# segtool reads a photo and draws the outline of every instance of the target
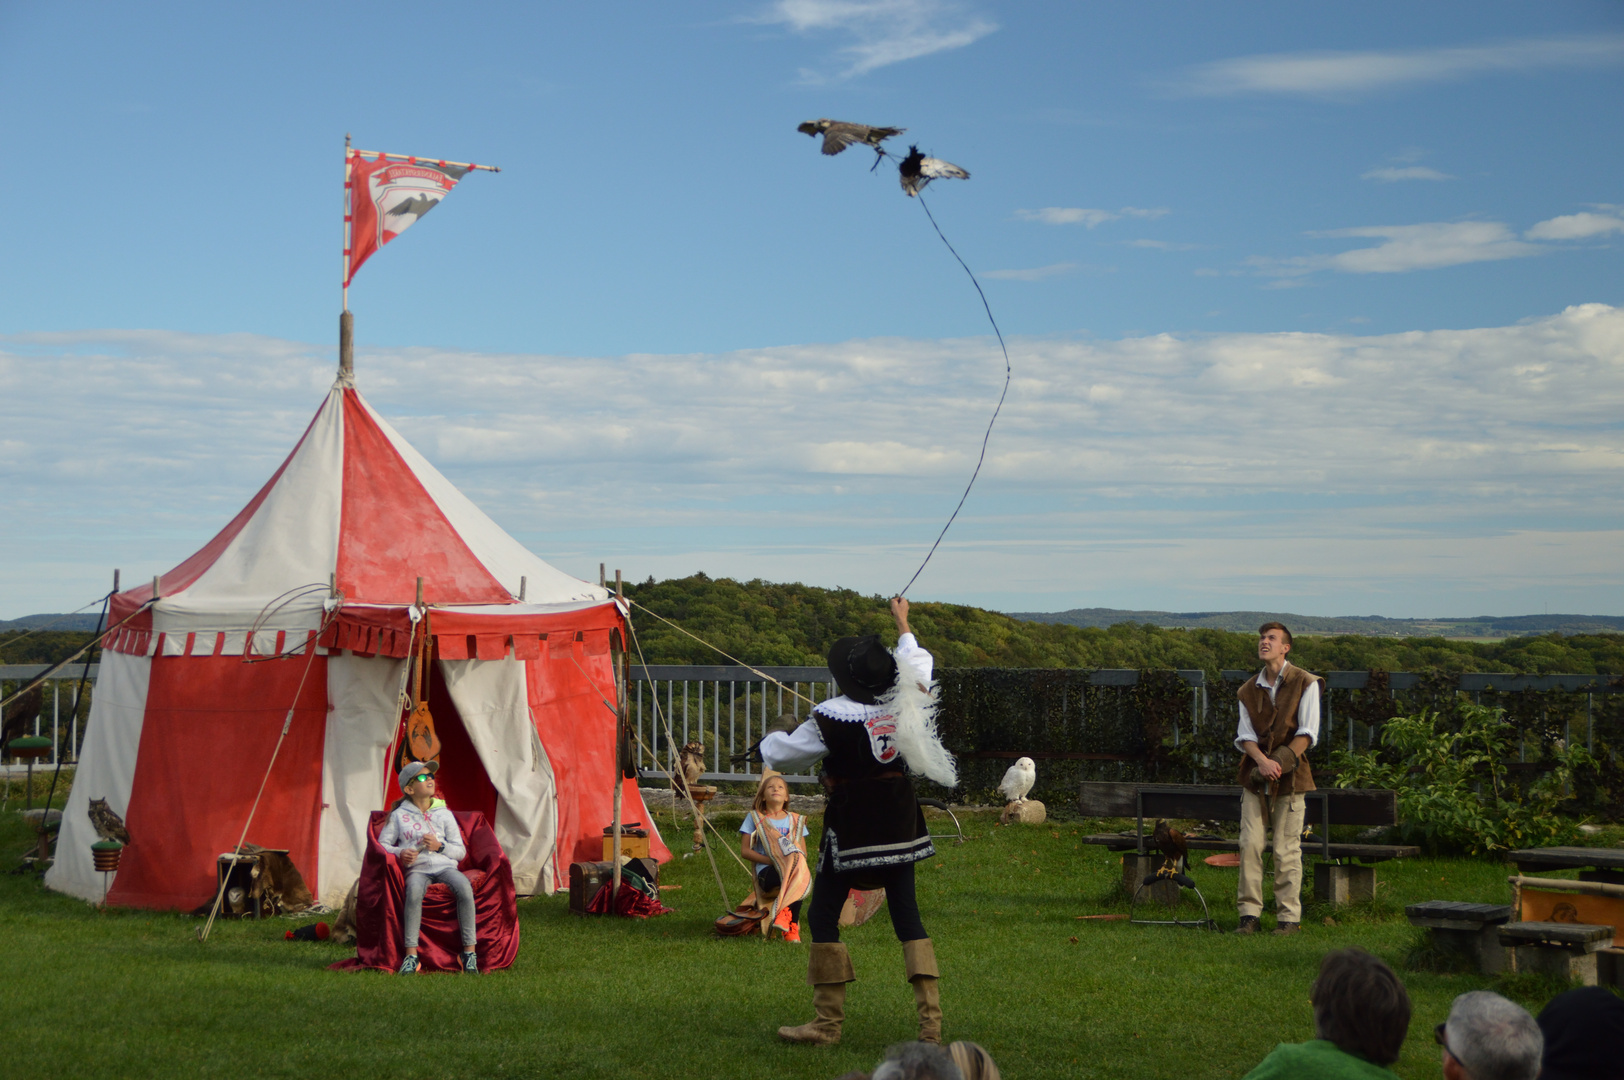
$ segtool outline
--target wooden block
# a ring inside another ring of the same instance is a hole
[[[1132,899],[1146,877],[1156,872],[1164,863],[1163,857],[1159,854],[1140,855],[1132,852],[1123,855],[1123,887],[1127,895]],[[1153,901],[1167,907],[1175,906],[1179,900],[1179,887],[1171,881],[1161,880],[1147,886],[1138,895],[1140,902]]]
[[[1336,905],[1372,900],[1375,892],[1375,867],[1320,862],[1315,865],[1315,894],[1318,899]],[[1305,846],[1305,854],[1310,853]]]
[[[621,852],[623,856],[634,858],[648,858],[651,854],[649,837],[636,837],[623,835],[621,839]],[[610,861],[613,857],[613,847],[614,841],[612,836],[604,836],[603,841],[603,861]]]

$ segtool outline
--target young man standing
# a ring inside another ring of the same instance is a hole
[[[1318,742],[1323,679],[1286,661],[1293,644],[1289,629],[1277,621],[1259,627],[1258,656],[1265,667],[1239,688],[1239,718],[1235,747],[1243,754],[1238,771],[1242,794],[1238,904],[1240,919],[1236,933],[1251,934],[1259,930],[1262,907],[1262,857],[1266,838],[1272,833],[1275,869],[1274,892],[1278,914],[1277,934],[1295,934],[1300,929],[1302,869],[1301,842],[1305,812],[1303,792],[1316,790],[1306,755]]]

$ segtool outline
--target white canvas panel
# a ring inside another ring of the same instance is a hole
[[[278,480],[254,515],[192,586],[157,603],[154,616],[155,629],[167,631],[202,629],[248,629],[259,612],[270,607],[286,590],[307,584],[326,584],[336,565],[343,483],[343,405],[341,391],[332,390],[309,431]],[[265,625],[272,629],[313,628],[319,624],[321,593],[272,614]],[[235,613],[238,619],[227,621],[222,617]]]
[[[605,601],[608,590],[573,577],[548,564],[510,536],[439,472],[362,399],[362,403],[475,557],[513,596],[518,596],[521,576],[526,578],[526,600],[538,604],[568,603],[574,601]]]
[[[97,903],[104,897],[103,875],[94,870],[91,845],[99,839],[88,818],[88,805],[93,798],[105,798],[111,810],[123,817],[128,813],[150,682],[152,659],[104,650],[75,778],[66,803],[54,863],[44,876],[47,887]]]
[[[556,785],[553,771],[530,716],[526,692],[525,663],[513,660],[439,661],[450,695],[498,797],[494,830],[510,861],[518,894],[553,893],[558,887],[551,868],[557,835]]]
[[[345,652],[327,657],[328,713],[323,750],[322,801],[315,894],[321,902],[336,908],[343,903],[349,888],[359,877],[367,840],[369,813],[385,807],[388,750],[399,723],[399,697],[407,671],[407,660],[382,657],[358,657]]]

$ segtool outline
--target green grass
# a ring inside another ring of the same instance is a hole
[[[803,946],[711,937],[719,903],[706,859],[674,859],[662,876],[675,914],[647,921],[575,918],[563,896],[520,902],[523,942],[514,967],[480,978],[325,971],[349,949],[281,940],[293,920],[219,923],[208,945],[194,939],[200,920],[180,915],[96,909],[44,889],[33,875],[0,875],[0,934],[9,954],[0,1002],[6,1021],[0,1047],[10,1075],[34,1077],[347,1076],[395,1072],[414,1077],[622,1076],[831,1078],[876,1064],[888,1045],[912,1037],[914,1007],[886,915],[846,935],[860,980],[851,987],[844,1041],[835,1049],[780,1045],[775,1027],[811,1018]],[[946,1037],[980,1041],[1009,1078],[1240,1077],[1278,1043],[1313,1037],[1308,992],[1322,954],[1336,947],[1362,945],[1399,967],[1416,942],[1401,905],[1421,898],[1506,902],[1505,866],[1484,861],[1426,860],[1383,864],[1378,902],[1338,912],[1309,904],[1303,934],[1279,940],[1077,919],[1079,915],[1127,909],[1113,887],[1121,872],[1115,855],[1078,844],[1081,824],[999,828],[991,814],[966,820],[970,841],[920,865],[918,894],[941,961]],[[1398,1074],[1431,1078],[1439,1074],[1431,1031],[1459,992],[1496,985],[1477,975],[1402,971],[1416,1009]],[[1234,871],[1197,866],[1195,876],[1223,927],[1234,927]],[[28,841],[16,814],[0,815],[0,851],[9,867]],[[1510,982],[1502,985],[1536,1011],[1554,987]],[[746,883],[735,862],[717,851],[730,893],[737,900]]]

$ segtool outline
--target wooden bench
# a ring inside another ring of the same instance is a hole
[[[1388,826],[1397,822],[1396,793],[1390,790],[1329,788],[1305,793],[1305,823],[1320,830],[1304,838],[1303,854],[1318,854],[1324,861],[1315,865],[1315,890],[1317,898],[1336,904],[1375,898],[1375,862],[1420,855],[1418,846],[1331,842],[1330,825]],[[1237,785],[1150,784],[1127,782],[1082,782],[1078,805],[1083,817],[1134,817],[1138,825],[1133,833],[1082,836],[1082,842],[1125,853],[1123,879],[1130,891],[1160,864],[1159,858],[1147,854],[1146,818],[1240,821],[1241,787]],[[1238,838],[1188,837],[1190,850],[1239,851]]]
[[[1498,937],[1498,927],[1509,922],[1514,912],[1512,905],[1497,905],[1439,900],[1407,905],[1404,912],[1412,925],[1429,929],[1432,940],[1440,952],[1463,961],[1482,974],[1497,974],[1507,969],[1508,956]]]
[[[1598,985],[1597,952],[1609,946],[1614,936],[1614,926],[1561,922],[1524,922],[1506,924],[1498,929],[1500,944],[1515,951],[1513,965],[1517,972],[1540,972],[1566,979],[1577,979],[1584,985]]]

